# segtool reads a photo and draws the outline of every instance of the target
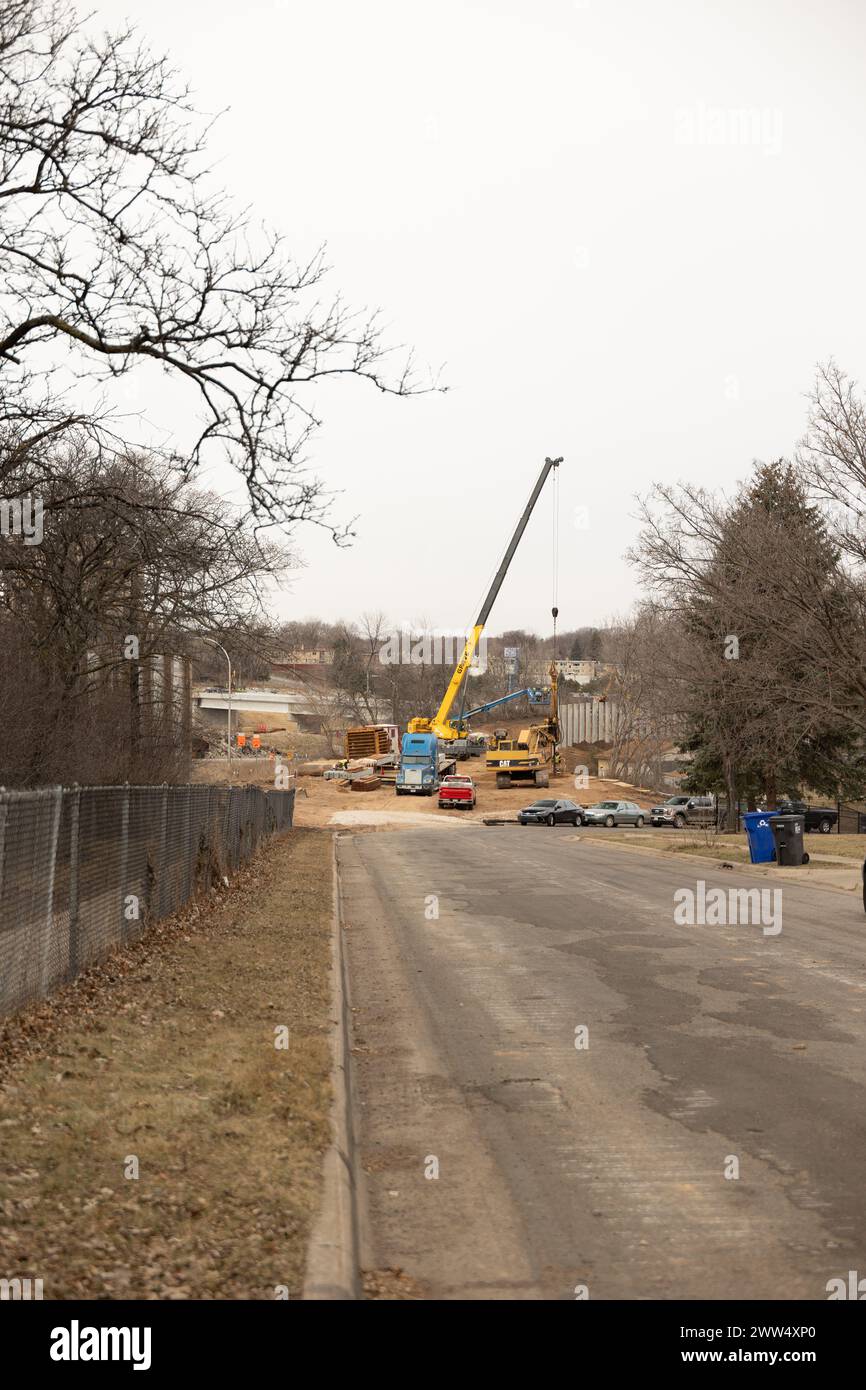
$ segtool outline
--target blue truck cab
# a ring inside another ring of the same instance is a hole
[[[454,757],[441,753],[438,738],[433,732],[420,733],[406,733],[402,737],[400,763],[396,777],[396,795],[408,794],[432,795],[438,791],[442,777],[451,774],[455,767]]]

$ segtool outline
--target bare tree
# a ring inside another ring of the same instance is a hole
[[[195,117],[189,96],[164,58],[151,55],[130,29],[97,36],[64,0],[4,0],[0,13],[0,483],[9,496],[5,474],[26,487],[20,466],[37,447],[71,427],[89,426],[100,443],[117,445],[104,418],[90,419],[68,382],[70,363],[75,377],[118,377],[149,361],[189,387],[201,411],[196,436],[180,463],[188,476],[215,449],[244,477],[254,515],[288,524],[305,521],[327,526],[337,539],[345,535],[327,522],[328,500],[320,483],[305,471],[305,448],[318,422],[305,390],[311,383],[348,374],[400,395],[416,389],[409,363],[390,373],[376,314],[352,312],[337,294],[326,294],[323,254],[295,262],[277,236],[257,229],[214,185],[203,160],[207,131]]]
[[[102,727],[103,779],[108,780],[156,772],[146,748],[151,698],[148,683],[154,659],[186,654],[197,635],[208,632],[238,650],[256,651],[270,635],[261,588],[265,578],[280,581],[293,561],[289,551],[240,526],[224,501],[194,487],[162,461],[139,456],[113,460],[107,470],[101,458],[90,453],[86,436],[65,442],[62,458],[45,468],[65,498],[72,488],[82,500],[56,507],[50,488],[46,496],[42,544],[28,545],[24,536],[6,536],[0,546],[0,613],[29,674],[28,697],[39,718],[40,737],[30,742],[23,764],[13,731],[0,729],[0,764],[19,769],[11,780],[32,782],[60,776],[81,778],[77,730],[111,697],[111,714]],[[4,672],[0,678],[5,695],[13,695]],[[122,716],[116,703],[122,690],[126,704]],[[160,775],[171,774],[160,761]]]
[[[612,775],[645,785],[662,786],[662,757],[683,725],[677,696],[671,689],[671,647],[676,638],[672,622],[650,604],[644,604],[629,618],[610,625],[605,631],[606,656],[613,668],[605,681],[606,695],[615,709],[610,757]]]
[[[810,398],[810,408],[807,429],[798,446],[796,458],[806,485],[813,495],[828,502],[832,509],[835,534],[844,553],[858,564],[866,564],[866,404],[857,392],[857,384],[831,360],[818,367]]]

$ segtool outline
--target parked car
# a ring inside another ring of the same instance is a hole
[[[438,804],[440,808],[456,808],[473,809],[476,804],[476,789],[472,778],[466,776],[448,775],[441,781],[438,797]]]
[[[649,818],[654,827],[669,825],[679,829],[688,825],[701,827],[716,825],[720,816],[716,797],[711,795],[699,796],[679,794],[668,798],[665,802],[651,808]]]
[[[653,826],[657,827],[667,824],[672,824],[675,813],[683,813],[690,799],[689,795],[676,795],[670,797],[662,803],[651,808],[648,818]]]
[[[559,824],[570,824],[578,827],[584,823],[585,813],[584,808],[571,800],[541,799],[518,811],[518,820],[520,824],[545,824],[552,826]]]
[[[797,800],[786,800],[777,802],[777,811],[781,814],[800,814],[804,816],[806,831],[816,831],[829,834],[838,821],[838,812],[835,808],[816,807],[810,806],[806,802]]]
[[[645,824],[646,814],[637,804],[630,801],[602,801],[587,808],[584,814],[587,825],[604,825],[610,827],[618,825],[633,825],[641,828]]]

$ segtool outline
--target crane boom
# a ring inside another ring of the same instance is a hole
[[[518,545],[549,474],[562,463],[562,456],[552,459],[547,456],[528,502],[518,522],[483,604],[475,624],[465,643],[462,655],[454,671],[436,714],[432,720],[418,718],[411,720],[407,727],[411,733],[434,731],[439,738],[456,738],[458,731],[449,719],[450,712],[475,652],[483,630]]]

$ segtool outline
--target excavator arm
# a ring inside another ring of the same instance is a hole
[[[461,716],[461,724],[475,717],[512,700],[525,696],[529,697],[530,705],[550,704],[550,690],[537,688],[527,687],[512,692],[467,711]]]

